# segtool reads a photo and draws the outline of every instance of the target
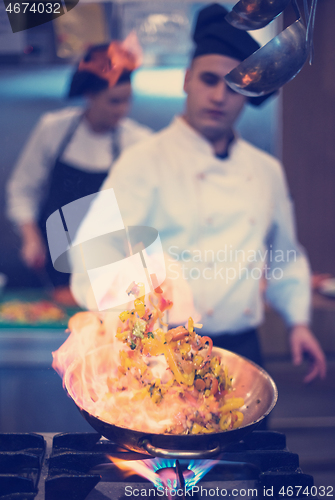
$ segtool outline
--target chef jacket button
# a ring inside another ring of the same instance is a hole
[[[249,316],[252,314],[251,309],[247,308],[244,310],[244,315]]]
[[[205,177],[205,173],[201,172],[202,173],[197,174],[197,179],[200,180],[204,180],[206,176]]]
[[[251,225],[255,225],[256,222],[254,218],[250,218],[249,221],[249,222]]]
[[[206,224],[208,225],[212,225],[213,221],[213,218],[212,217],[208,217],[206,220]]]
[[[206,312],[207,316],[212,316],[214,314],[214,310],[212,309],[210,309]]]

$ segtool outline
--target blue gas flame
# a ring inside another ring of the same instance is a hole
[[[189,474],[185,470],[183,476],[184,474],[185,486],[187,491],[197,484],[206,474],[217,462],[217,460],[192,460],[186,468],[194,474]],[[150,470],[157,473],[161,469],[168,468],[176,468],[176,459],[171,459],[156,458],[143,461]],[[150,479],[153,483],[155,487],[162,487],[163,483],[161,479],[158,474],[156,474],[154,480],[150,476]],[[177,479],[172,480],[168,479],[167,482],[167,486],[172,489],[177,487]]]
[[[192,460],[187,468],[194,473],[194,476],[188,477],[190,478],[185,477],[185,482],[187,491],[197,484],[216,464],[218,460]]]

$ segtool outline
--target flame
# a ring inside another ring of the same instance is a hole
[[[89,312],[82,312],[75,315],[69,322],[71,333],[68,338],[58,350],[53,353],[53,361],[52,366],[63,379],[63,385],[79,406],[89,411],[93,409],[108,390],[107,379],[108,367],[118,366],[119,352],[124,345],[116,339],[114,333],[116,317],[106,317],[103,324],[97,314]]]
[[[78,406],[86,410],[91,414],[108,422],[127,427],[140,429],[152,432],[162,432],[167,426],[172,424],[173,418],[170,416],[179,412],[179,401],[176,397],[175,402],[167,401],[158,407],[147,397],[145,406],[142,399],[134,400],[136,391],[130,389],[113,393],[110,392],[110,386],[114,382],[113,377],[117,377],[120,363],[120,351],[125,351],[125,345],[114,336],[118,326],[122,324],[117,315],[113,313],[105,313],[102,322],[97,314],[90,312],[82,312],[75,315],[69,322],[71,333],[64,343],[53,355],[53,361],[52,366],[63,379],[63,385]],[[167,364],[164,356],[149,356],[146,362],[150,367],[154,377],[162,379],[167,375]]]
[[[250,71],[243,76],[242,81],[243,85],[246,86],[252,83],[259,81],[261,74],[257,69],[253,71]]]
[[[194,322],[190,317],[187,327],[181,326],[165,332],[156,326],[163,325],[162,316],[164,311],[172,306],[172,302],[165,299],[161,292],[148,297],[147,308],[142,295],[134,299],[134,308],[124,311],[119,315],[115,312],[104,313],[82,312],[75,315],[69,322],[70,336],[54,354],[52,366],[63,379],[63,385],[77,405],[93,416],[109,424],[150,433],[211,433],[242,424],[243,413],[235,411],[243,405],[243,398],[235,398],[233,402],[224,399],[231,389],[231,383],[226,368],[217,356],[210,359],[213,343],[210,337],[196,335]],[[205,377],[199,381],[194,378],[198,372]],[[229,421],[226,426],[226,418],[229,412]],[[138,294],[144,292],[139,289]]]
[[[155,340],[145,356],[138,358],[129,343],[123,341],[130,323],[135,332],[134,325],[146,318],[148,328],[152,314],[147,310],[142,314],[143,297],[135,299],[133,312],[125,311],[118,316],[116,312],[101,314],[90,312],[77,313],[69,322],[70,335],[61,347],[53,354],[53,367],[63,378],[63,385],[77,404],[92,415],[112,424],[151,433],[165,432],[170,425],[183,425],[187,413],[194,404],[197,408],[198,402],[192,393],[196,389],[183,389],[172,382],[159,404],[155,404],[153,394],[148,397],[150,387],[154,389],[161,382],[167,385],[174,369],[178,372],[177,365],[172,369],[167,355],[159,353],[162,346],[173,341],[178,342],[185,337],[185,333],[192,338],[194,322],[190,317],[187,328],[181,327],[170,330],[165,334],[159,329],[155,331]],[[109,460],[127,475],[137,474],[151,481],[155,487],[173,489],[177,487],[176,460],[171,459],[123,460],[108,455]],[[186,491],[191,490],[217,462],[216,460],[192,460],[183,474]],[[153,318],[160,318],[160,312],[171,305],[158,293],[159,299],[156,303],[151,301]],[[205,358],[210,355],[212,341],[207,337],[196,337],[199,344],[209,344],[205,351]],[[147,347],[152,341],[149,335],[141,340]],[[213,411],[217,411],[220,402],[212,400]],[[150,372],[150,382],[146,382],[146,372]],[[131,364],[122,366],[122,359]],[[132,368],[136,369],[137,378],[133,375]],[[179,397],[180,391],[184,391],[184,397]],[[233,401],[241,406],[238,398]],[[141,383],[138,376],[142,372]],[[145,397],[139,397],[143,391]],[[150,355],[156,350],[158,354]],[[153,386],[153,378],[157,378]],[[224,373],[227,378],[226,369]]]
[[[118,459],[111,456],[106,457],[113,462],[118,468],[124,472],[126,477],[136,474],[151,481],[156,488],[163,486],[163,484],[160,478],[155,472],[161,467],[156,467],[155,460],[157,459],[139,460],[134,460],[130,461],[126,460]],[[174,465],[175,467],[175,460]]]
[[[111,312],[107,313],[81,312],[72,317],[69,322],[70,335],[64,343],[53,355],[53,361],[52,366],[63,379],[63,385],[77,405],[92,415],[112,424],[143,431],[160,433],[173,426],[176,418],[178,423],[182,420],[183,406],[189,406],[186,401],[182,402],[178,396],[178,392],[174,388],[158,406],[151,397],[147,397],[153,380],[158,380],[163,383],[168,382],[172,375],[169,369],[165,355],[146,355],[140,363],[150,372],[150,377],[147,381],[143,375],[142,382],[148,386],[143,388],[128,368],[120,378],[120,360],[122,353],[126,353],[126,357],[131,359],[132,352],[129,346],[117,338],[116,332],[123,329],[122,316]],[[153,316],[163,324],[162,320],[163,310],[171,308],[172,302],[163,297],[160,289],[154,304],[149,294],[148,298],[152,308]],[[135,299],[135,310],[137,311]]]
[[[258,4],[256,2],[254,3],[250,3],[246,6],[246,10],[248,14],[252,14],[251,13],[258,10],[259,8]]]
[[[189,489],[196,485],[213,467],[217,464],[218,460],[192,460],[187,468],[194,473],[194,476],[189,478],[190,479],[185,480],[188,489]]]
[[[166,486],[171,489],[177,487],[177,480],[176,473],[172,471],[176,466],[176,459],[165,459],[159,458],[144,460],[135,460],[131,461],[119,459],[110,456],[106,457],[113,462],[118,468],[124,472],[126,477],[136,474],[151,481],[156,488]],[[185,482],[186,492],[194,486],[217,464],[217,460],[192,460],[185,471],[183,471],[183,475]],[[165,469],[167,470],[167,474],[158,474]]]

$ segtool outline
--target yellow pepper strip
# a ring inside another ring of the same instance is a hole
[[[194,322],[191,316],[188,320],[188,326],[187,328],[190,334],[191,333],[194,331]]]
[[[153,402],[158,404],[159,403],[161,402],[163,396],[162,396],[161,392],[158,388],[154,388],[152,392],[152,396],[151,397]]]
[[[139,289],[139,293],[138,298],[144,302],[145,290],[145,285],[141,282],[138,283]]]
[[[238,416],[237,420],[234,422],[233,427],[234,429],[239,427],[242,423],[244,419],[244,416],[242,412],[237,411],[233,413]]]
[[[203,362],[204,358],[202,356],[198,355],[197,354],[194,358],[193,362],[196,367],[200,367],[200,366]]]
[[[200,434],[207,433],[205,434],[213,433],[214,431],[214,429],[207,429],[207,428],[200,425],[196,423],[194,423],[191,432],[193,434]]]
[[[168,364],[178,383],[183,383],[187,385],[192,386],[194,381],[195,374],[195,370],[190,374],[183,374],[179,369],[177,365],[172,352],[171,348],[168,343],[167,345],[164,345],[164,353]]]
[[[150,294],[149,297],[149,301],[151,305],[152,305],[154,309],[154,313],[153,313],[156,318],[157,319],[158,319],[161,325],[164,326],[168,327],[168,324],[164,322],[163,322],[162,318],[163,314],[157,306],[152,300]]]
[[[143,361],[139,360],[134,360],[133,358],[129,358],[126,352],[124,351],[120,351],[119,356],[120,354],[121,366],[121,367],[125,369],[125,370],[130,369],[134,367],[140,370],[142,376],[145,372],[147,368],[147,366]]]
[[[135,401],[142,400],[146,397],[148,396],[149,392],[149,387],[144,387],[146,388],[141,389],[135,394],[131,400],[131,401]]]
[[[191,347],[189,343],[184,342],[181,346],[179,350],[180,354],[183,356],[184,356],[190,352],[191,351]]]
[[[220,429],[223,430],[223,431],[228,429],[231,423],[231,414],[229,413],[230,414],[225,414],[221,417],[219,425],[220,425]]]
[[[192,427],[191,433],[194,434],[198,434],[202,432],[202,426],[198,425],[200,424],[194,423]]]
[[[186,374],[185,372],[183,376],[186,381],[187,385],[192,386],[194,383],[195,374],[195,370],[193,370],[190,374]]]
[[[129,319],[128,324],[129,329],[132,331],[133,329],[136,317],[135,316],[135,311],[134,309],[130,311]]]
[[[134,302],[135,310],[141,319],[144,316],[145,312],[145,305],[143,300],[139,299],[135,299]]]
[[[160,328],[158,328],[158,329],[154,331],[155,335],[155,339],[156,338],[161,342],[164,344],[166,341],[165,336],[165,332]]]
[[[121,341],[125,341],[126,340],[129,333],[129,330],[124,330],[126,331],[121,332],[123,331],[118,331],[117,335],[116,333],[116,338]]]
[[[159,340],[155,338],[156,339],[152,339],[151,337],[149,338],[144,338],[142,339],[142,343],[144,347],[144,352],[145,354],[149,353],[153,356],[157,356],[163,354],[164,354],[165,347],[163,343]]]
[[[217,377],[220,375],[221,371],[221,366],[219,362],[219,358],[217,357],[213,357],[210,364],[211,364],[211,366],[214,376]]]
[[[224,366],[225,383],[225,389],[227,390],[231,387],[232,383],[231,385],[231,380],[228,374],[228,370],[227,366]]]
[[[127,355],[125,351],[120,351],[119,356],[120,354],[121,366],[125,369],[129,369],[133,366],[132,361]]]
[[[244,405],[244,399],[240,397],[241,398],[232,398],[228,400],[226,404],[225,404],[218,410],[223,414],[225,414],[233,410],[239,409],[240,407]]]
[[[128,319],[130,315],[130,311],[127,310],[120,313],[119,317],[122,322],[124,322]]]

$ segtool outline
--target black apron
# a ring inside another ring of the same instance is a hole
[[[109,172],[88,172],[67,164],[62,159],[63,154],[70,143],[84,115],[79,115],[71,124],[58,150],[53,168],[50,175],[48,193],[42,206],[39,219],[39,226],[48,249],[46,230],[46,221],[51,214],[65,205],[83,197],[97,193]],[[54,268],[51,259],[49,250],[47,250],[46,270],[51,281],[54,286],[66,286],[69,284],[70,274],[58,272]],[[120,153],[119,139],[117,131],[112,131],[112,143],[113,163]]]

